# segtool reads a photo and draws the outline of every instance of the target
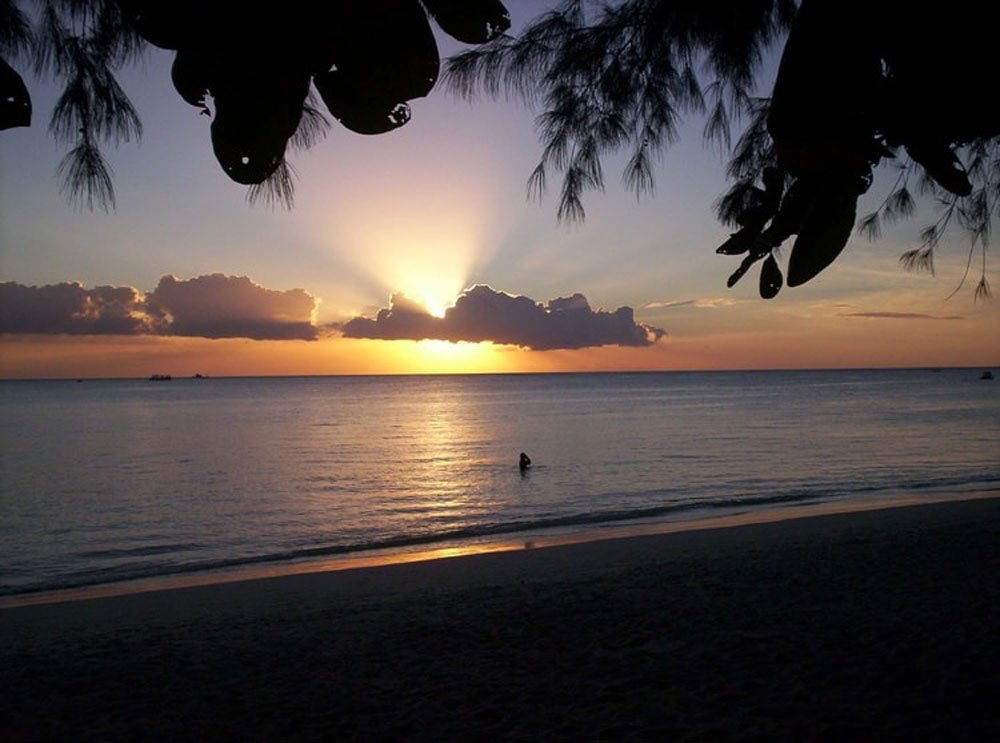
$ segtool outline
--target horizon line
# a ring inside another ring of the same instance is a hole
[[[594,370],[501,371],[423,372],[346,373],[287,374],[205,375],[191,374],[179,375],[155,373],[149,376],[106,376],[96,377],[76,376],[54,377],[0,377],[0,382],[63,382],[106,381],[150,381],[152,376],[167,376],[169,381],[193,381],[259,379],[288,379],[410,377],[499,376],[566,376],[577,375],[628,374],[637,375],[699,373],[756,373],[910,371],[979,370],[992,369],[992,365],[959,365],[955,366],[917,365],[919,366],[771,367],[664,369],[616,369]]]

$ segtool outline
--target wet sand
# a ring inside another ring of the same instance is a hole
[[[300,575],[0,610],[0,722],[5,740],[239,739],[244,740],[462,740],[486,737],[514,740],[1000,740],[1000,715],[994,709],[1000,678],[1000,499],[992,498],[578,544],[326,573]]]

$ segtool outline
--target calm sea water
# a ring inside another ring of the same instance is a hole
[[[0,382],[0,596],[371,550],[398,549],[526,535],[543,530],[598,529],[639,519],[666,521],[825,501],[852,501],[985,491],[1000,487],[1000,382],[981,381],[976,370],[592,374],[485,376],[272,378],[14,382]],[[524,477],[516,466],[521,450],[536,464]]]

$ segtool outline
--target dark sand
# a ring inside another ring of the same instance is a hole
[[[481,737],[522,740],[1000,740],[1000,499],[984,499],[599,542],[347,571],[295,576],[0,610],[0,738],[21,739],[469,740]]]

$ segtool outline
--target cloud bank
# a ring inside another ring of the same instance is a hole
[[[132,287],[99,286],[88,290],[78,283],[63,283],[38,287],[22,285],[14,282],[0,283],[0,332],[10,333],[63,334],[137,334],[153,332],[150,320],[144,313],[142,294]]]
[[[264,288],[247,278],[214,274],[183,281],[169,275],[162,277],[155,290],[146,296],[146,312],[166,323],[170,335],[215,338],[242,337],[263,340],[283,340],[288,339],[315,340],[319,333],[312,321],[317,301],[303,289],[280,291]]]
[[[524,296],[513,296],[479,284],[464,292],[441,318],[431,315],[425,307],[399,293],[392,295],[390,307],[379,310],[375,319],[357,317],[339,326],[345,337],[393,340],[414,340],[431,339],[474,342],[485,341],[519,346],[536,350],[573,349],[607,345],[634,346],[650,346],[666,334],[664,330],[635,322],[631,307],[620,307],[617,311],[592,310],[585,296],[579,293],[567,298],[557,298],[544,305]]]
[[[302,289],[279,291],[267,289],[244,277],[213,274],[184,280],[168,275],[162,277],[154,290],[146,295],[132,287],[99,286],[89,290],[77,282],[40,286],[27,286],[14,282],[0,283],[0,333],[98,335],[154,335],[214,338],[248,338],[260,340],[317,339],[320,333],[312,319],[318,301]]]
[[[41,286],[29,286],[14,282],[0,283],[0,334],[148,335],[269,340],[316,340],[324,331],[313,322],[318,300],[302,289],[270,290],[245,277],[215,274],[184,280],[165,274],[150,293],[128,286],[99,286],[87,289],[77,281]],[[427,308],[399,293],[392,296],[390,307],[380,310],[374,319],[359,317],[333,327],[349,338],[467,341],[489,341],[537,350],[574,349],[608,345],[650,346],[666,334],[662,329],[636,322],[631,307],[622,307],[613,312],[592,309],[584,295],[579,293],[542,304],[524,296],[513,296],[481,284],[463,293],[441,319],[430,314]]]

